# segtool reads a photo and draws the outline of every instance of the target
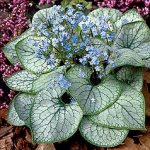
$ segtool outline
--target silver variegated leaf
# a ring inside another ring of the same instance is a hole
[[[113,66],[109,65],[106,68],[106,74],[109,74],[112,70],[112,69],[115,69],[119,67],[126,66],[130,66],[143,67],[145,62],[143,60],[140,55],[139,55],[132,50],[127,48],[118,49],[121,51],[119,51],[115,54],[113,54],[114,64],[113,68],[111,67]]]
[[[150,32],[149,28],[146,24],[145,22],[137,21],[139,22],[135,22],[124,25],[119,33],[114,43],[114,46],[113,46],[115,50],[119,53],[119,50],[123,48],[128,48],[134,51],[134,49],[139,47],[141,44],[149,42],[150,38]],[[142,49],[143,51],[145,50],[143,49]]]
[[[10,103],[9,108],[7,119],[8,123],[13,125],[16,126],[21,126],[25,125],[24,121],[21,120],[18,115],[14,106],[14,100]]]
[[[148,58],[144,60],[144,65],[146,68],[150,68],[150,58]]]
[[[45,37],[37,37],[31,36],[29,37],[28,37],[19,42],[16,46],[17,53],[20,60],[24,68],[25,69],[35,73],[40,74],[50,72],[53,68],[49,65],[48,64],[46,58],[39,58],[38,57],[36,52],[41,48],[41,46],[43,43],[44,42],[46,43],[47,42],[47,38]],[[36,40],[37,45],[34,45],[34,43]],[[52,49],[48,49],[52,52],[54,50]],[[45,47],[46,50],[47,47]],[[44,45],[46,46],[46,44]],[[40,56],[42,57],[42,55]]]
[[[111,128],[119,129],[123,129],[136,130],[145,129],[145,111],[144,98],[141,92],[136,91],[136,90],[129,86],[125,85],[125,88],[120,95],[115,103],[106,109],[102,112],[96,115],[90,116],[89,119],[98,124],[104,126]]]
[[[28,71],[24,70],[21,70],[23,71],[18,72],[7,78],[5,79],[7,80],[5,80],[8,87],[16,91],[28,92],[28,93],[32,92],[33,81],[35,81],[38,77],[38,76]]]
[[[57,79],[59,76],[60,75],[65,73],[66,67],[62,66],[60,67],[59,67],[49,73],[39,75],[39,76],[32,73],[28,71],[24,70],[21,71],[16,73],[9,77],[5,79],[7,86],[16,91],[19,91],[29,93],[35,93],[42,90],[42,89],[47,87],[48,86],[56,83],[57,85]]]
[[[70,88],[69,86],[69,91],[72,96],[77,100],[80,106],[84,113],[85,114],[94,114],[100,112],[116,101],[117,98],[120,93],[121,89],[120,84],[114,77],[110,76],[109,76],[103,81],[98,85],[94,86],[90,81],[91,71],[88,67],[82,66],[75,66],[69,70],[66,77],[67,77],[71,84]]]
[[[116,75],[117,75],[117,79],[122,81],[128,84],[132,87],[136,89],[137,91],[141,91],[143,86],[143,69],[141,68],[134,67],[128,66],[124,66],[126,67],[123,67],[118,71]]]
[[[96,124],[89,120],[85,117],[84,117],[81,122],[79,129],[80,131],[82,136],[89,142],[94,145],[104,147],[113,147],[118,145],[122,143],[125,139],[128,133],[128,130],[120,130],[104,127]]]
[[[133,22],[140,21],[144,21],[144,19],[142,17],[136,10],[132,9],[133,10],[129,10],[122,15],[120,19],[117,20],[116,25],[119,29],[122,25],[123,25]]]
[[[109,29],[112,30],[116,30],[116,26],[114,26],[116,21],[120,19],[122,15],[122,14],[119,10],[107,8],[100,8],[95,10],[91,12],[90,12],[88,16],[91,21],[92,22],[96,24],[97,25],[99,25],[99,22],[102,20],[98,18],[102,17],[107,18],[111,20],[112,21],[108,21]]]
[[[81,108],[77,105],[79,104],[75,103],[65,104],[61,99],[61,97],[64,92],[61,88],[57,87],[59,88],[50,88],[46,90],[41,91],[37,96],[32,108],[31,115],[31,127],[33,135],[33,141],[37,143],[41,143],[46,142],[52,143],[65,140],[72,136],[77,130],[83,114]]]
[[[52,85],[52,87],[55,83],[55,87],[56,86],[58,78],[62,73],[63,75],[66,69],[66,67],[62,66],[60,67],[59,67],[53,71],[52,72],[40,75],[40,77],[36,80],[33,82],[33,89],[31,89],[35,92],[41,91],[42,89],[47,87],[48,86]]]
[[[32,23],[32,27],[35,28],[40,28],[38,27],[42,24],[50,25],[50,20],[53,19],[54,19],[54,18],[56,14],[56,13],[60,11],[61,13],[62,9],[65,9],[61,6],[56,6],[56,5],[50,8],[43,9],[39,11],[33,16]]]
[[[28,30],[22,34],[20,35],[22,36],[19,36],[15,39],[8,43],[3,49],[3,51],[8,60],[13,64],[19,63],[20,65],[20,60],[18,58],[15,48],[16,44],[23,39],[27,37],[31,34],[31,30],[30,29]]]
[[[14,105],[18,115],[20,119],[24,121],[26,125],[30,127],[30,114],[32,105],[34,101],[35,95],[31,95],[24,93],[20,93],[22,94],[18,94],[14,99]]]

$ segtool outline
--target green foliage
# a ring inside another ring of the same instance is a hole
[[[18,62],[22,65],[23,70],[12,75],[5,80],[7,85],[12,89],[20,92],[13,100],[10,105],[8,117],[9,123],[17,126],[26,125],[31,129],[34,143],[52,143],[65,140],[72,136],[78,129],[83,137],[91,143],[98,146],[111,147],[121,144],[124,140],[130,130],[140,130],[145,128],[145,107],[143,95],[141,91],[143,83],[143,67],[150,67],[150,31],[145,22],[135,10],[131,10],[123,14],[116,9],[102,8],[95,10],[88,14],[88,21],[97,29],[101,21],[99,18],[106,20],[108,26],[107,35],[114,34],[116,35],[109,41],[107,37],[105,39],[98,35],[94,36],[93,28],[87,29],[85,34],[83,25],[86,17],[78,23],[76,27],[70,29],[66,22],[56,23],[55,26],[60,25],[61,29],[72,33],[67,41],[65,48],[61,45],[64,41],[56,42],[57,36],[61,36],[60,31],[56,34],[57,30],[53,31],[52,22],[58,17],[56,12],[60,12],[61,18],[65,13],[66,5],[70,4],[75,5],[81,2],[87,7],[88,3],[84,1],[69,1],[64,0],[62,4],[65,8],[57,6],[41,10],[34,15],[32,23],[32,28],[26,33],[10,43],[8,43],[4,49],[4,53],[12,63]],[[80,49],[74,54],[74,48],[79,48],[83,42],[84,35],[91,40],[89,43],[93,50],[97,49],[107,58],[98,57],[98,61],[102,63],[98,66],[94,66],[94,61],[90,60],[96,57],[87,52],[87,44],[86,50]],[[75,44],[70,41],[72,35],[76,35],[73,40],[77,40]],[[86,56],[88,63],[81,63]],[[111,59],[114,63],[112,68]],[[75,13],[80,13],[80,11],[75,11]],[[103,70],[98,70],[100,66]],[[67,54],[73,54],[70,56]]]
[[[85,8],[90,9],[92,8],[92,2],[88,2],[85,0],[63,0],[61,3],[62,7],[63,6],[73,5],[82,4]]]

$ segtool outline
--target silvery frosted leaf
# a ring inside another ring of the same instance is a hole
[[[38,76],[28,71],[24,70],[23,70],[19,72],[18,72],[7,78],[5,80],[8,87],[16,91],[19,91],[31,93],[32,91],[33,81],[35,81],[38,77]]]
[[[20,120],[20,119],[15,109],[14,104],[14,100],[10,103],[9,108],[7,119],[8,123],[9,123],[15,126],[21,126],[25,125],[24,121]]]
[[[33,135],[33,141],[37,143],[52,143],[60,141],[65,140],[73,135],[77,130],[83,114],[81,109],[80,108],[77,103],[75,103],[65,104],[61,99],[62,94],[63,96],[64,91],[62,91],[62,89],[58,87],[59,88],[49,88],[44,90],[39,93],[35,99],[32,109],[31,114],[31,127]]]
[[[24,121],[26,125],[30,127],[30,114],[32,105],[34,101],[35,95],[31,95],[24,93],[20,93],[22,94],[18,94],[14,99],[14,105],[16,110],[19,117],[20,119]]]
[[[46,52],[47,51],[49,53],[54,53],[53,49],[50,47],[49,40],[45,37],[39,37],[31,36],[27,38],[26,38],[19,42],[16,46],[17,53],[20,60],[24,68],[30,71],[38,74],[50,72],[56,66],[52,63],[53,64],[48,64],[47,60],[49,59],[44,56]],[[60,64],[59,63],[59,60],[58,62],[56,58],[56,65]],[[44,52],[43,51],[41,55],[41,52],[41,48]]]
[[[142,17],[136,10],[132,9],[133,10],[129,10],[122,15],[120,19],[117,20],[116,25],[119,29],[122,25],[123,25],[133,22],[140,21],[144,21],[144,19]]]
[[[144,65],[146,68],[150,68],[150,58],[148,58],[144,60]]]
[[[53,71],[49,73],[43,74],[36,80],[33,82],[33,86],[32,90],[35,92],[41,91],[42,89],[47,87],[48,86],[53,85],[51,86],[55,85],[56,86],[58,78],[60,75],[64,74],[64,73],[66,69],[66,67],[62,66],[60,67],[59,67]]]
[[[88,17],[92,20],[90,21],[98,25],[99,25],[99,21],[102,21],[98,18],[104,17],[102,18],[107,18],[111,20],[111,23],[109,20],[108,22],[110,30],[116,30],[115,23],[115,22],[121,18],[122,14],[119,10],[107,8],[99,8],[89,13]]]
[[[90,82],[91,72],[91,71],[88,67],[82,66],[75,66],[68,71],[67,76],[66,76],[71,83],[71,86],[69,87],[69,91],[72,96],[77,100],[80,106],[84,113],[85,114],[94,114],[100,112],[116,101],[116,99],[120,93],[121,89],[120,84],[114,77],[110,76],[109,76],[99,84],[95,86]]]
[[[16,73],[9,77],[5,79],[7,86],[16,91],[18,91],[30,93],[35,93],[45,88],[49,85],[51,85],[55,83],[56,82],[59,75],[64,74],[66,67],[62,66],[60,67],[59,67],[49,73],[38,75],[36,75],[28,71],[24,70],[21,71]]]
[[[114,46],[113,46],[115,50],[119,53],[119,49],[126,48],[128,48],[134,51],[134,49],[139,47],[144,43],[145,43],[149,42],[150,38],[150,32],[149,27],[145,24],[147,23],[143,22],[137,21],[139,22],[130,23],[123,26],[116,39],[114,43]],[[144,49],[140,49],[144,51],[146,50]]]
[[[13,64],[19,63],[20,65],[20,60],[19,60],[17,55],[16,52],[15,47],[18,42],[30,35],[31,30],[30,29],[28,30],[22,34],[20,35],[22,36],[19,36],[15,39],[11,41],[7,44],[5,46],[3,49],[3,51],[8,60]]]
[[[89,142],[94,145],[102,147],[113,147],[118,145],[122,143],[125,139],[128,133],[128,130],[119,130],[111,128],[104,127],[96,124],[89,120],[85,117],[84,117],[81,122],[79,129],[81,133],[82,136]]]
[[[132,50],[127,48],[121,48],[123,49],[118,49],[120,50],[117,55],[114,55],[113,61],[114,67],[113,65],[113,69],[115,69],[119,67],[126,66],[131,66],[142,67],[144,66],[144,62],[142,58],[139,56],[141,55],[139,55]],[[106,74],[109,74],[112,70],[112,66],[110,65],[109,64],[106,68]]]
[[[49,20],[50,22],[50,19],[54,19],[55,15],[57,12],[61,12],[64,8],[60,6],[55,6],[57,5],[53,6],[53,7],[40,10],[34,15],[32,21],[32,25],[34,28],[38,28],[40,26],[38,25],[45,24],[49,25],[50,24]]]
[[[132,87],[136,89],[137,91],[141,91],[143,86],[143,69],[141,68],[134,67],[128,66],[124,66],[126,67],[123,67],[118,71],[116,75],[117,75],[117,79],[122,81],[128,84]]]
[[[90,116],[89,119],[98,124],[104,126],[111,128],[120,129],[125,129],[134,130],[145,129],[145,111],[144,98],[141,92],[136,91],[136,90],[129,86],[125,85],[125,88],[117,99],[117,101],[112,105],[106,109],[102,112],[96,115]]]

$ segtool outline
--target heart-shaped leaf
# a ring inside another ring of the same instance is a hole
[[[19,36],[15,39],[8,43],[3,49],[3,51],[8,60],[13,64],[19,63],[20,65],[20,60],[18,58],[15,48],[16,44],[23,39],[27,37],[31,34],[31,30],[30,29],[28,30],[22,34],[20,35],[22,36]]]
[[[53,20],[57,12],[58,13],[60,12],[65,9],[61,6],[56,6],[56,5],[54,6],[53,7],[40,10],[33,16],[32,23],[32,27],[35,28],[39,28],[41,24],[45,24],[48,25],[51,23],[48,21],[52,19]]]
[[[116,101],[117,98],[120,92],[121,88],[119,83],[114,77],[110,76],[109,76],[103,81],[99,84],[95,86],[90,82],[91,72],[91,71],[88,67],[82,66],[75,66],[68,71],[67,76],[67,77],[71,83],[71,86],[69,87],[69,91],[72,96],[77,100],[82,110],[83,110],[84,114],[94,114],[100,112]]]
[[[38,76],[28,71],[24,70],[23,70],[19,72],[18,72],[7,78],[5,80],[8,87],[16,91],[20,91],[30,93],[32,92],[33,81],[35,81],[38,77]]]
[[[42,74],[39,76],[34,74],[28,71],[24,70],[23,70],[12,75],[12,76],[5,79],[7,86],[16,91],[19,91],[29,93],[35,93],[42,90],[42,89],[47,87],[49,85],[56,83],[59,76],[60,75],[64,74],[66,67],[62,66],[60,67],[59,67],[53,71],[49,72],[51,73]]]
[[[132,87],[136,89],[137,91],[141,91],[143,86],[143,70],[144,69],[135,67],[127,66],[122,68],[117,72],[117,79],[124,82],[128,84]]]
[[[33,141],[37,143],[41,143],[46,142],[52,143],[64,140],[68,138],[74,134],[77,130],[83,114],[81,109],[80,108],[77,103],[74,103],[66,104],[61,100],[61,96],[64,94],[64,90],[63,90],[59,87],[54,87],[43,90],[39,93],[35,99],[32,109],[31,114],[31,127],[33,135]]]
[[[91,20],[93,22],[96,24],[99,24],[100,19],[98,19],[99,17],[110,18],[111,20],[111,22],[109,22],[110,27],[113,27],[115,22],[121,18],[122,14],[119,10],[107,8],[100,8],[95,10],[91,12],[90,12],[88,16]]]
[[[51,52],[54,50],[52,49],[51,48],[49,42],[48,44],[48,39],[45,37],[37,37],[32,36],[28,37],[19,42],[16,46],[17,53],[20,60],[24,68],[30,71],[38,74],[50,72],[54,67],[53,68],[53,64],[49,65],[47,62],[46,55],[44,58],[44,54],[38,54],[40,55],[36,54],[41,52],[37,52],[41,49],[41,46],[46,52],[47,50]],[[57,63],[59,63],[59,60],[58,62],[56,58]],[[44,41],[46,43],[43,45]]]
[[[25,125],[24,121],[21,120],[18,115],[14,106],[14,100],[10,103],[9,108],[7,119],[8,123],[13,125],[16,126],[21,126]]]
[[[109,64],[106,68],[106,74],[109,74],[112,70],[113,69],[115,69],[119,67],[126,66],[133,66],[140,67],[144,66],[144,62],[140,56],[132,50],[127,48],[123,48],[125,49],[120,49],[120,50],[119,54],[113,55],[114,60],[113,64],[114,62],[114,65],[112,69],[112,66],[110,65]]]
[[[132,9],[133,10],[129,10],[122,15],[121,18],[120,17],[116,23],[117,27],[119,28],[123,25],[133,22],[140,21],[144,21],[144,20],[141,16],[136,10]]]
[[[14,101],[14,105],[18,115],[20,119],[24,121],[26,125],[30,127],[30,113],[32,105],[34,101],[35,95],[31,95],[24,93],[20,93],[22,94],[18,94],[15,98]]]
[[[94,145],[104,147],[113,147],[122,143],[126,137],[128,133],[128,130],[120,130],[109,128],[104,127],[96,124],[89,120],[85,117],[84,117],[81,122],[79,129],[81,133],[82,136],[89,142]]]
[[[113,68],[116,68],[122,66],[128,65],[133,66],[143,66],[144,64],[144,63],[141,57],[133,51],[129,49],[125,48],[126,49],[120,49],[120,53],[122,51],[123,53],[118,56],[114,61],[114,62],[115,67]]]
[[[149,27],[145,24],[147,23],[143,22],[137,21],[139,22],[135,22],[124,25],[119,33],[114,43],[114,48],[119,54],[119,50],[123,48],[128,48],[134,51],[134,49],[139,47],[141,44],[149,42],[150,36],[150,32]],[[145,49],[141,49],[144,51],[145,51]]]
[[[33,92],[37,92],[43,90],[41,89],[48,87],[46,86],[57,84],[58,77],[63,74],[65,73],[66,67],[64,66],[60,66],[62,67],[59,67],[53,71],[49,72],[51,73],[42,74],[38,79],[33,82],[33,89],[32,87]]]
[[[94,122],[101,125],[106,126],[110,128],[124,129],[135,130],[140,129],[144,129],[145,127],[145,113],[144,98],[141,92],[136,91],[136,90],[129,86],[125,85],[125,88],[120,95],[115,103],[106,109],[102,112],[96,115],[95,115],[88,117]]]

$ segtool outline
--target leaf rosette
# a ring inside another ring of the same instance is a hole
[[[122,143],[130,130],[140,130],[145,128],[145,111],[144,98],[141,92],[143,81],[143,67],[149,67],[150,53],[149,48],[150,38],[149,29],[143,19],[135,10],[131,10],[123,14],[116,9],[103,8],[97,9],[86,15],[81,5],[77,5],[76,8],[69,6],[65,7],[59,6],[55,6],[38,11],[34,16],[32,22],[32,26],[29,30],[19,37],[6,45],[4,52],[11,63],[20,63],[23,69],[20,71],[5,79],[6,84],[13,90],[20,92],[13,100],[9,107],[8,119],[9,123],[18,126],[27,125],[31,130],[34,143],[52,143],[65,140],[72,136],[78,129],[83,137],[92,144],[97,146],[112,147]]]

